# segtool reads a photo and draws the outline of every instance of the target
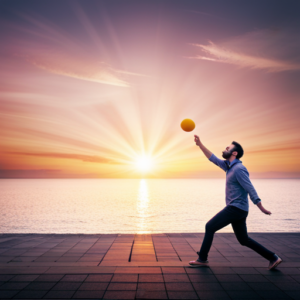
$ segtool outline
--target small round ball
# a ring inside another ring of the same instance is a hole
[[[189,132],[193,130],[194,130],[195,126],[195,124],[193,120],[189,119],[184,119],[181,123],[181,127],[184,131]]]

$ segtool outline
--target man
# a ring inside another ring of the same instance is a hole
[[[252,201],[262,212],[268,215],[272,213],[264,208],[258,195],[249,178],[249,174],[246,168],[239,159],[243,156],[244,151],[240,144],[234,142],[224,150],[222,156],[226,160],[222,160],[218,158],[203,145],[196,134],[194,140],[208,159],[226,172],[226,207],[213,217],[206,225],[204,239],[199,253],[198,251],[199,258],[194,261],[190,261],[190,265],[195,266],[208,265],[208,253],[212,244],[214,233],[224,227],[231,223],[236,236],[241,245],[248,247],[255,251],[263,257],[270,261],[268,269],[271,270],[280,264],[282,260],[279,256],[264,247],[249,237],[247,233],[246,220],[249,208],[248,199],[248,193]]]

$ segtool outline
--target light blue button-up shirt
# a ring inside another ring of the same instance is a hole
[[[226,205],[230,205],[235,206],[243,210],[247,211],[249,210],[248,195],[249,193],[250,198],[255,205],[261,201],[257,194],[257,193],[250,180],[248,172],[246,168],[239,159],[236,159],[231,162],[217,158],[213,153],[209,159],[209,160],[218,166],[226,172]]]

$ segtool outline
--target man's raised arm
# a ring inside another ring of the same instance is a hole
[[[195,135],[194,134],[195,139],[193,140],[195,141],[197,146],[199,146],[202,151],[208,159],[216,165],[218,166],[226,172],[228,168],[228,166],[225,162],[225,161],[218,158],[209,150],[204,146],[200,140],[199,136]]]
[[[207,149],[201,142],[199,136],[195,135],[194,134],[195,139],[193,140],[195,141],[197,146],[199,146],[202,151],[209,160],[212,155],[212,152]]]

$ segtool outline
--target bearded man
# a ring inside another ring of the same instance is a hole
[[[252,201],[264,214],[271,215],[271,212],[265,209],[262,204],[261,200],[258,195],[249,178],[249,174],[246,168],[240,160],[244,153],[242,146],[234,141],[221,153],[225,161],[218,158],[201,143],[199,136],[195,135],[194,140],[208,159],[226,172],[226,207],[218,213],[211,219],[207,223],[205,229],[205,234],[200,251],[196,253],[199,255],[197,260],[188,262],[192,266],[199,266],[208,265],[207,257],[213,241],[214,233],[224,227],[231,223],[232,227],[237,239],[241,245],[245,246],[255,251],[269,261],[268,270],[276,268],[283,260],[278,255],[267,249],[248,236],[246,224],[246,220],[249,210],[248,193]]]

